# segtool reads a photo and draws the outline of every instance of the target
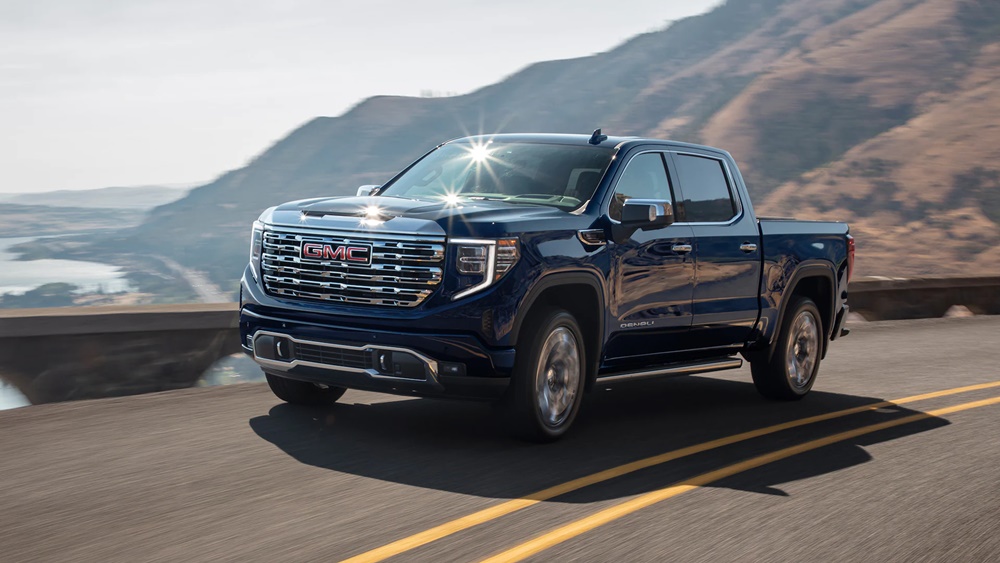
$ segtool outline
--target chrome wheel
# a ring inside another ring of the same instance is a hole
[[[798,391],[806,390],[810,383],[819,359],[820,339],[820,333],[819,324],[814,314],[808,310],[803,310],[795,318],[790,329],[786,345],[785,361],[786,367],[786,375],[792,388]]]
[[[580,385],[582,375],[579,345],[573,332],[565,326],[558,326],[549,333],[542,347],[535,373],[535,394],[541,419],[548,427],[556,428],[563,424],[571,414]]]

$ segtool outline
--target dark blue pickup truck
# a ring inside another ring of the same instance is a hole
[[[349,388],[402,394],[491,400],[502,404],[516,434],[532,440],[552,440],[564,434],[578,413],[583,392],[597,384],[740,368],[745,357],[758,390],[769,399],[797,399],[809,392],[830,342],[842,335],[855,247],[846,224],[757,218],[734,158],[720,149],[669,141],[605,136],[598,130],[592,135],[511,134],[463,138],[441,144],[381,186],[362,186],[357,197],[323,198],[291,202],[266,210],[252,228],[250,262],[242,279],[240,325],[244,348],[263,369],[276,396],[295,404],[332,404]]]

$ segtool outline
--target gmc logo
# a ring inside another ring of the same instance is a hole
[[[321,243],[303,243],[301,250],[301,257],[304,258],[324,260],[332,260],[362,264],[370,264],[372,256],[372,246],[349,245],[336,245]]]

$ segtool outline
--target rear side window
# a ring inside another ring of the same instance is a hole
[[[686,214],[686,222],[727,222],[736,215],[738,208],[734,199],[721,161],[711,158],[688,155],[674,154],[674,160],[678,177],[684,197],[682,204]]]
[[[625,201],[632,198],[641,199],[650,199],[672,201],[670,185],[661,153],[644,153],[634,157],[629,161],[616,186],[614,196],[609,207],[609,216],[616,220],[620,220],[622,207]]]

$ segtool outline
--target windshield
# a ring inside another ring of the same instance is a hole
[[[547,205],[573,210],[590,199],[612,159],[615,150],[603,147],[533,143],[473,142],[469,143],[449,143],[430,153],[381,191],[379,195],[423,199],[442,199],[448,201],[475,200],[494,200]]]

